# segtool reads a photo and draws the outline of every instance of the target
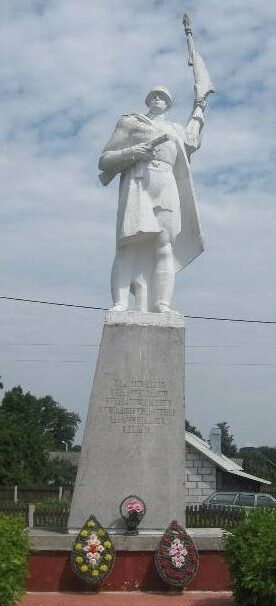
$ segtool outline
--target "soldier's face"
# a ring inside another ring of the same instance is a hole
[[[149,108],[152,113],[156,114],[160,114],[165,113],[168,109],[168,105],[166,97],[162,92],[153,92],[150,97],[149,102]]]

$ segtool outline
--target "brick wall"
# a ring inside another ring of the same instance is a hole
[[[190,445],[186,443],[186,503],[189,505],[202,503],[204,499],[216,490],[216,468],[214,464],[209,461]]]

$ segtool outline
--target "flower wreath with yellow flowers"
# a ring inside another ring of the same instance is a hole
[[[80,531],[73,545],[71,556],[71,563],[73,571],[86,582],[92,584],[97,583],[101,583],[105,577],[109,574],[113,566],[115,555],[114,547],[107,532],[92,514]]]

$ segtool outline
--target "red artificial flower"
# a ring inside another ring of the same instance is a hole
[[[171,540],[171,538],[169,534],[164,534],[163,539],[161,539],[165,542],[170,542]]]
[[[175,572],[175,578],[180,579],[184,578],[183,577],[183,574],[180,572]]]
[[[168,569],[166,572],[167,576],[172,577],[176,576],[175,575],[175,573],[172,569]]]
[[[166,556],[168,552],[168,548],[164,546],[161,546],[159,550],[160,552],[164,557],[165,554]]]
[[[98,550],[98,545],[92,545],[94,544],[90,545],[89,546],[89,552],[92,553],[92,554],[97,552]]]

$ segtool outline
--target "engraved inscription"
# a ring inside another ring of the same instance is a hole
[[[165,381],[161,379],[153,380],[135,380],[125,381],[115,380],[110,391],[110,396],[106,398],[106,404],[105,408],[111,424],[120,424],[123,433],[147,433],[151,430],[170,423],[171,419],[175,413],[169,398],[168,389]]]

